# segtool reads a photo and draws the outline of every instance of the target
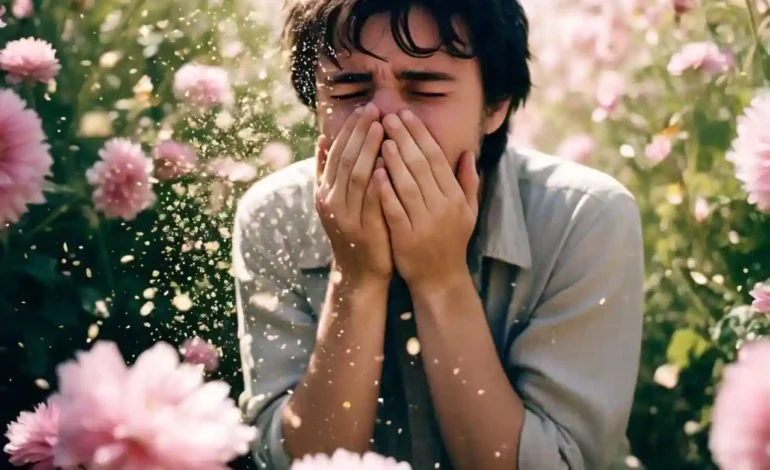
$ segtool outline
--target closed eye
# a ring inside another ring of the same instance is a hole
[[[431,93],[417,92],[413,92],[414,95],[424,97],[443,97],[447,95],[444,93]]]
[[[360,92],[338,95],[331,96],[333,99],[338,100],[344,100],[362,97],[367,96],[365,95],[369,92],[367,91],[360,91]]]

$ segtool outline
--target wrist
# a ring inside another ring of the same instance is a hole
[[[411,296],[415,305],[420,304],[452,304],[452,299],[469,291],[470,288],[475,293],[476,288],[469,270],[465,267],[445,274],[433,281],[427,280],[416,282],[408,283]]]

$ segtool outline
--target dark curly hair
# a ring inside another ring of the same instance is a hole
[[[524,104],[532,87],[529,67],[528,22],[524,11],[518,0],[286,0],[282,38],[284,46],[290,53],[291,79],[300,100],[311,109],[316,109],[316,69],[319,56],[323,54],[339,67],[334,55],[336,50],[354,50],[377,57],[361,45],[361,35],[364,24],[373,15],[389,12],[394,39],[401,50],[413,57],[427,57],[442,49],[452,56],[465,59],[476,58],[479,62],[485,105],[490,108],[511,99],[504,123],[499,129],[485,137],[482,144],[479,166],[482,170],[495,168],[506,146],[511,113]],[[431,48],[423,48],[416,45],[409,31],[408,20],[410,8],[419,6],[427,10],[437,22],[441,43]],[[467,31],[468,45],[463,42],[453,23],[455,19],[461,20]]]

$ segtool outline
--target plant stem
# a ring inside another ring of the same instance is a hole
[[[758,29],[757,24],[757,16],[756,7],[753,0],[745,0],[747,7],[750,19],[750,23],[753,37],[756,44],[760,44],[760,38]]]
[[[39,224],[26,234],[30,239],[39,232],[44,229],[59,217],[68,211],[72,203],[66,203],[53,211]]]

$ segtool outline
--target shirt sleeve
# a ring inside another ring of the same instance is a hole
[[[643,317],[643,245],[638,208],[632,196],[625,192],[604,197],[588,195],[578,210],[543,294],[522,332],[514,342],[508,359],[513,371],[515,387],[526,406],[519,451],[519,470],[589,469],[601,470],[606,468],[624,439],[632,405],[640,358]]]
[[[300,279],[298,268],[292,261],[289,239],[297,237],[297,225],[291,220],[291,205],[283,203],[280,195],[246,194],[237,211],[233,237],[233,266],[236,288],[236,302],[244,391],[239,403],[246,419],[258,428],[260,435],[253,445],[252,454],[259,468],[286,470],[291,466],[290,458],[283,446],[282,415],[291,393],[304,374],[315,339],[315,319],[306,299],[296,282]]]

